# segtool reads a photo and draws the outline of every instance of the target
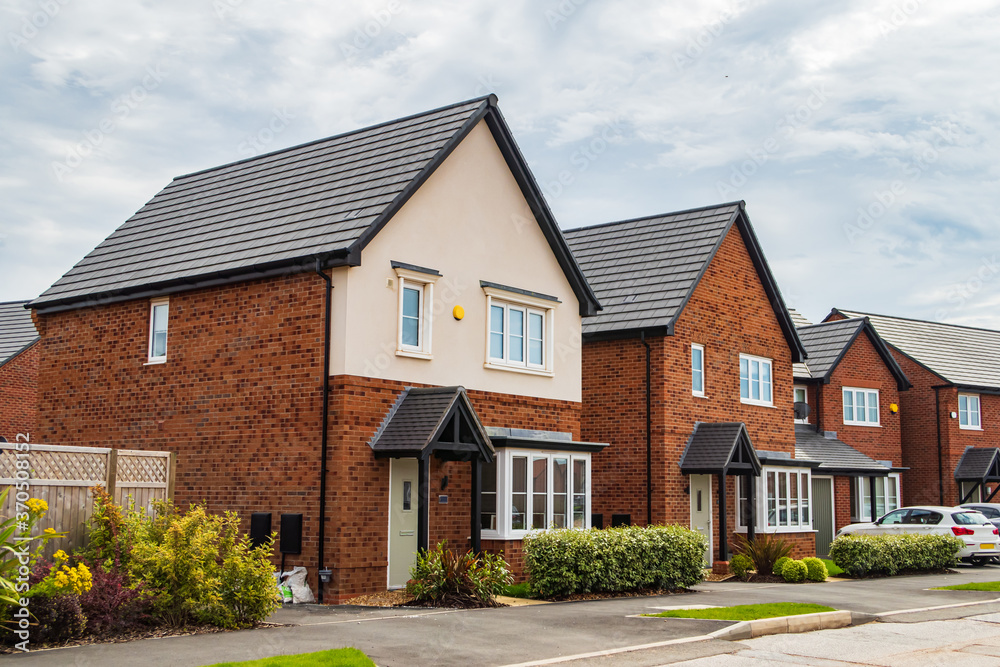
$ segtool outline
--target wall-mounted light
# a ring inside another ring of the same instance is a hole
[[[895,414],[899,412],[899,407],[896,403],[891,403],[889,407],[891,413]]]
[[[458,320],[462,320],[465,314],[463,306],[457,305],[453,309],[453,315],[454,319]]]
[[[950,413],[950,417],[953,419],[957,418],[958,416],[957,412],[954,412],[954,411]]]

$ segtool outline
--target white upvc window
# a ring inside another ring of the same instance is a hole
[[[871,515],[871,495],[870,478],[860,477],[852,482],[851,491],[851,520],[855,522],[869,522],[901,507],[900,496],[900,474],[892,473],[887,477],[875,477],[875,483],[877,516],[873,519]]]
[[[812,529],[811,502],[811,474],[809,469],[799,469],[780,467],[764,467],[760,477],[756,478],[756,530],[770,532],[800,532]],[[737,528],[745,531],[749,518],[749,497],[743,475],[737,478]]]
[[[148,352],[148,358],[147,363],[165,363],[167,356],[168,322],[169,318],[169,302],[167,298],[151,300],[150,305]]]
[[[427,359],[432,358],[433,290],[435,280],[440,276],[396,267],[398,290],[397,344],[396,355]]]
[[[879,391],[875,389],[843,387],[843,421],[845,425],[880,426]]]
[[[804,403],[808,404],[808,392],[806,386],[796,385],[793,390],[793,401],[796,403]],[[808,422],[808,417],[801,419],[794,419],[794,423],[807,424]]]
[[[693,343],[691,348],[692,386],[692,394],[696,396],[705,396],[705,350],[704,345]]]
[[[549,375],[553,374],[552,341],[554,334],[554,309],[551,302],[539,298],[507,292],[492,288],[485,288],[487,305],[486,360],[484,366],[489,368]]]
[[[973,394],[958,394],[959,412],[959,426],[961,429],[974,430],[982,430],[981,422],[980,399],[979,395]]]
[[[772,390],[772,360],[765,358],[740,354],[740,390],[741,402],[750,404],[765,405],[773,405]]]
[[[554,528],[570,528],[585,529],[590,527],[590,454],[512,449],[500,449],[493,464],[483,464],[481,494],[481,526],[483,539],[520,539],[530,531]]]

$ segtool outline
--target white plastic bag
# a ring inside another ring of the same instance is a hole
[[[305,567],[297,566],[289,572],[282,573],[282,578],[285,584],[292,589],[292,603],[314,603],[316,598],[306,582],[307,571]]]

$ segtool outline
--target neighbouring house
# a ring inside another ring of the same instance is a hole
[[[583,439],[612,443],[605,451],[593,454],[593,511],[604,525],[624,523],[653,524],[669,522],[693,526],[711,539],[707,560],[726,560],[734,535],[765,531],[782,533],[802,556],[816,553],[811,510],[811,475],[816,463],[797,459],[793,404],[793,364],[805,360],[805,352],[748,218],[743,201],[687,211],[568,230],[565,236],[605,310],[583,322]]]
[[[34,440],[37,417],[37,383],[39,352],[38,344],[39,337],[32,320],[31,313],[24,307],[27,301],[0,302],[0,437],[13,443],[19,433]]]
[[[903,471],[901,418],[899,413],[900,395],[911,387],[908,379],[868,319],[863,317],[813,324],[798,325],[797,331],[808,355],[806,361],[793,366],[795,402],[799,411],[795,418],[796,459],[819,463],[812,471],[813,527],[816,531],[816,552],[825,557],[838,529],[850,523],[873,520],[901,506],[900,475]]]
[[[504,551],[519,569],[521,539],[532,528],[591,526],[593,457],[606,445],[581,441],[581,324],[601,307],[571,253],[496,105],[490,96],[176,178],[32,304],[40,330],[39,441],[177,452],[176,501],[209,503],[209,509],[273,515],[276,530],[279,515],[301,515],[301,554],[288,553],[287,565],[305,565],[323,601],[332,602],[406,583],[416,550],[446,539],[451,547]],[[790,354],[780,351],[782,370],[790,373]],[[317,582],[317,571],[329,569],[328,583]]]
[[[826,317],[827,321],[867,316],[914,387],[900,395],[900,411],[903,464],[908,470],[903,477],[903,493],[908,504],[952,505],[961,502],[984,502],[994,498],[1000,487],[1000,331],[835,309]]]

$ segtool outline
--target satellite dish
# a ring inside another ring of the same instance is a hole
[[[796,401],[793,405],[794,407],[794,411],[795,419],[802,420],[807,418],[810,413],[810,409],[809,405],[805,402]]]

